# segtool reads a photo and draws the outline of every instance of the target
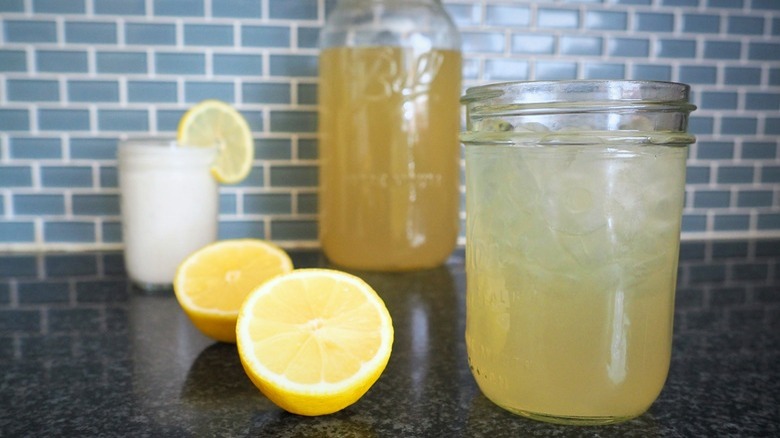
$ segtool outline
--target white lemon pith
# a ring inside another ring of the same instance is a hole
[[[382,300],[370,286],[359,278],[343,272],[324,269],[299,269],[272,279],[253,291],[241,306],[236,327],[238,351],[246,373],[257,387],[271,400],[286,411],[302,415],[323,415],[338,411],[354,403],[366,393],[384,371],[390,356],[394,336],[391,317]]]
[[[254,146],[251,131],[245,119],[238,111],[228,104],[219,100],[209,99],[201,102],[189,109],[182,117],[179,122],[177,136],[178,142],[184,146],[205,147],[215,146],[220,150],[212,169],[212,173],[216,179],[222,183],[233,184],[244,180],[251,170],[254,154]]]
[[[174,281],[174,289],[177,300],[196,328],[209,337],[224,342],[235,342],[235,327],[240,307],[247,295],[259,285],[275,276],[293,271],[292,262],[284,250],[269,242],[257,239],[235,239],[215,242],[200,249],[189,256],[178,267]]]

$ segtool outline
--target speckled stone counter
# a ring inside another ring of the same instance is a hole
[[[129,436],[174,437],[198,436],[349,437],[492,437],[550,436],[647,437],[780,436],[780,240],[759,241],[687,242],[682,246],[672,362],[668,381],[659,399],[645,415],[628,423],[601,427],[556,426],[523,419],[498,408],[481,395],[469,372],[464,344],[465,278],[462,254],[455,254],[445,267],[429,271],[400,274],[358,273],[382,295],[393,317],[396,334],[393,354],[382,377],[358,403],[334,415],[312,418],[290,415],[272,405],[246,378],[233,345],[216,343],[200,335],[185,317],[171,293],[146,295],[130,286],[124,274],[120,253],[30,254],[0,254],[0,436]],[[319,253],[301,252],[292,254],[297,267],[328,266]]]

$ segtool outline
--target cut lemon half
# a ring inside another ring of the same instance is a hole
[[[252,382],[274,403],[291,413],[311,416],[329,414],[345,408],[360,399],[376,381],[384,370],[390,357],[394,334],[391,317],[382,300],[370,286],[358,277],[339,271],[324,269],[299,269],[266,282],[250,294],[241,307],[236,328],[238,352],[245,370]]]
[[[276,276],[293,271],[293,264],[285,251],[266,241],[255,239],[237,239],[219,241],[208,245],[191,254],[178,266],[173,285],[177,300],[196,328],[209,337],[224,342],[236,342],[236,322],[241,305],[248,294],[264,282]]]
[[[218,156],[212,168],[212,173],[216,179],[222,183],[231,184],[241,181],[250,173],[254,156],[254,147],[251,131],[244,117],[230,105],[221,101],[211,99],[202,101],[188,110],[179,121],[177,139],[180,144],[188,146],[209,147],[217,145],[219,151]]]

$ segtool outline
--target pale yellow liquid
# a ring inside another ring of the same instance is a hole
[[[383,270],[403,270],[431,267],[441,264],[454,249],[458,232],[459,186],[459,102],[461,70],[461,55],[455,51],[434,51],[421,54],[399,48],[370,47],[325,49],[320,56],[319,115],[320,179],[319,208],[320,240],[326,256],[336,264],[360,269]]]
[[[471,369],[482,392],[499,406],[523,415],[552,422],[591,424],[617,422],[640,415],[654,402],[664,385],[670,361],[674,298],[684,180],[686,148],[642,146],[609,151],[599,146],[562,146],[555,152],[550,148],[522,148],[507,146],[467,146],[467,317],[466,340]]]

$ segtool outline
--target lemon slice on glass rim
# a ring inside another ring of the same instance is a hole
[[[211,147],[216,145],[218,149],[218,154],[215,162],[211,169],[213,175],[220,183],[229,184],[234,184],[244,180],[251,170],[254,157],[254,148],[252,134],[248,124],[245,119],[237,110],[227,103],[213,99],[208,99],[200,102],[188,110],[179,121],[177,133],[177,141],[182,145],[198,147]]]

